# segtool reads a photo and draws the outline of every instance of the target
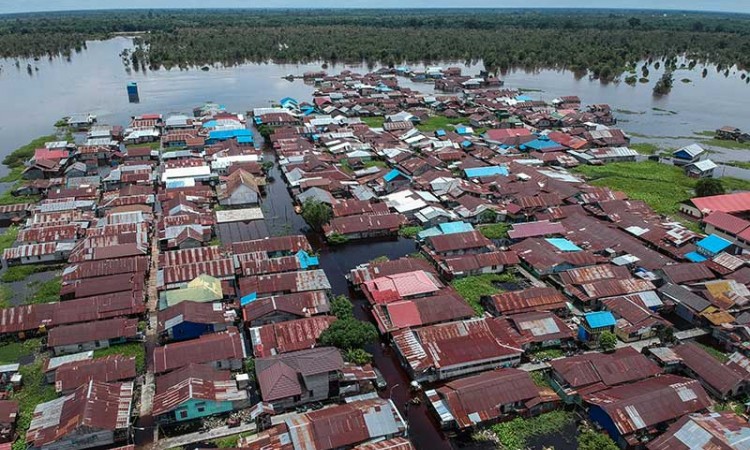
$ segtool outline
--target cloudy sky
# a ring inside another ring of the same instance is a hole
[[[473,7],[516,8],[554,7],[561,8],[577,7],[582,8],[617,8],[674,9],[750,13],[750,0],[458,0],[380,0],[376,2],[368,0],[186,0],[0,0],[0,14],[18,12],[62,10],[132,8],[204,8],[209,7],[232,8],[368,8],[376,7],[383,8],[447,8],[454,7],[469,8]]]

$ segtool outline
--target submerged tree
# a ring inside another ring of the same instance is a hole
[[[673,86],[674,81],[673,74],[671,70],[667,70],[657,82],[654,87],[653,90],[654,95],[660,96],[668,94],[671,90]]]
[[[302,206],[302,211],[301,213],[306,222],[315,230],[321,230],[323,226],[329,222],[332,216],[332,211],[330,206],[318,200],[309,198],[310,199],[305,200]]]

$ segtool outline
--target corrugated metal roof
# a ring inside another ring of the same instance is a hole
[[[312,317],[261,326],[248,329],[253,349],[253,354],[257,357],[270,356],[314,347],[321,335],[336,319],[335,317],[325,316]]]
[[[154,373],[164,373],[194,363],[207,363],[226,360],[240,360],[247,356],[241,336],[236,328],[229,326],[226,332],[203,335],[196,339],[184,342],[172,343],[154,349]]]

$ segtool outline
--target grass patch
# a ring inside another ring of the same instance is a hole
[[[719,350],[705,344],[697,343],[701,348],[714,358],[723,364],[729,360],[729,356],[725,353]]]
[[[156,140],[158,141],[149,142],[134,144],[130,144],[126,145],[126,149],[147,147],[153,150],[160,150],[161,148],[161,144],[160,140]],[[176,148],[172,150],[182,150]]]
[[[11,248],[16,241],[20,229],[16,226],[9,226],[4,233],[0,234],[0,252],[8,248]]]
[[[385,118],[381,116],[375,116],[371,117],[359,117],[360,120],[364,123],[371,128],[382,128],[383,125],[385,121]]]
[[[46,272],[55,269],[54,267],[42,265],[21,265],[17,266],[9,266],[0,276],[0,281],[7,283],[16,282],[24,280],[34,273]]]
[[[6,364],[7,363],[17,363],[22,358],[37,353],[41,348],[41,339],[37,338],[29,339],[22,342],[10,342],[0,345],[0,363]]]
[[[218,448],[221,449],[237,448],[240,438],[248,436],[252,434],[251,432],[243,432],[241,433],[216,439],[211,442]]]
[[[730,162],[726,164],[729,165],[740,168],[745,169],[749,169],[750,171],[750,162],[746,161],[730,161]]]
[[[94,350],[94,358],[98,358],[118,354],[127,357],[135,357],[137,371],[139,374],[144,372],[146,367],[145,360],[146,354],[144,345],[139,342],[130,342],[123,344],[119,344],[106,348]]]
[[[630,144],[629,147],[634,150],[641,154],[646,155],[652,155],[658,153],[661,149],[657,145],[650,143],[636,143],[634,144]]]
[[[10,299],[12,298],[13,294],[12,290],[6,285],[0,283],[0,308],[7,308],[11,307]]]
[[[43,371],[44,358],[38,357],[34,363],[21,367],[20,372],[23,378],[23,388],[13,394],[11,397],[19,403],[19,415],[17,423],[17,438],[13,446],[13,450],[26,448],[25,438],[35,409],[37,405],[54,400],[57,396],[54,385],[46,383]]]
[[[52,279],[44,282],[35,282],[29,283],[30,287],[35,288],[33,292],[26,300],[26,304],[37,304],[58,302],[60,300],[61,280],[61,276],[57,276]]]
[[[451,284],[474,310],[478,317],[484,313],[484,309],[481,304],[481,297],[493,295],[501,292],[501,289],[495,286],[496,283],[511,282],[515,281],[515,275],[508,273],[501,274],[487,274],[472,276],[454,280]]]
[[[730,140],[725,140],[712,138],[701,142],[703,144],[709,146],[735,150],[750,150],[750,142],[741,142]]]
[[[452,129],[456,125],[468,122],[466,118],[449,118],[442,116],[431,116],[416,126],[416,128],[423,132],[434,132],[440,129]]]
[[[536,386],[544,388],[552,388],[544,372],[540,371],[529,372],[529,374],[532,380]]]
[[[615,163],[598,166],[580,166],[572,170],[586,176],[593,185],[609,187],[614,190],[625,192],[631,199],[642,200],[658,213],[669,215],[674,214],[679,210],[679,203],[693,197],[693,190],[696,181],[686,176],[680,168],[651,161],[635,163]]]
[[[15,188],[13,187],[0,195],[0,205],[6,205],[24,203],[38,203],[42,197],[38,196],[15,196],[10,192]]]
[[[18,148],[12,152],[3,159],[3,164],[11,168],[22,167],[26,161],[34,155],[34,151],[38,148],[43,148],[46,142],[57,141],[58,139],[56,135],[52,134],[52,135],[41,136],[33,140],[27,144]]]
[[[418,234],[419,232],[423,231],[423,227],[419,226],[404,226],[406,227],[402,227],[399,231],[399,235],[403,237],[410,238],[415,238]]]
[[[509,449],[520,449],[525,448],[528,440],[533,437],[552,433],[561,430],[574,420],[572,413],[564,411],[554,411],[529,419],[517,418],[511,421],[502,423],[492,426],[492,430],[498,438],[503,447]]]
[[[372,161],[367,161],[363,163],[364,168],[376,167],[383,168],[387,168],[389,167],[387,163],[383,161],[377,160],[370,160]]]
[[[565,356],[565,353],[561,349],[555,348],[550,348],[548,349],[542,349],[535,351],[531,352],[531,356],[535,357],[538,359],[543,359],[547,358],[554,359],[559,358]]]
[[[11,168],[8,174],[1,178],[0,177],[0,182],[16,182],[21,180],[25,167],[21,166]]]
[[[482,225],[477,227],[477,230],[484,236],[489,239],[500,239],[507,238],[511,225],[506,223],[493,223],[495,224]]]
[[[705,131],[700,131],[694,132],[695,135],[709,137],[713,137],[716,135],[715,131],[707,130],[703,130]]]

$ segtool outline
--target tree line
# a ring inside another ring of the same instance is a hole
[[[575,71],[589,71],[603,78],[611,78],[631,69],[636,62],[646,59],[663,60],[685,54],[692,63],[713,63],[723,70],[736,65],[741,71],[750,68],[750,16],[737,14],[693,13],[666,14],[638,11],[530,10],[400,10],[396,12],[368,10],[305,11],[301,10],[204,10],[160,11],[156,10],[3,16],[0,20],[0,57],[37,57],[67,55],[85,48],[86,40],[107,38],[117,33],[148,32],[136,38],[138,66],[153,70],[176,67],[185,68],[216,63],[230,65],[248,62],[308,62],[317,61],[395,65],[422,62],[455,61],[477,62],[481,59],[490,70],[503,70],[515,67],[530,68],[566,68]]]

